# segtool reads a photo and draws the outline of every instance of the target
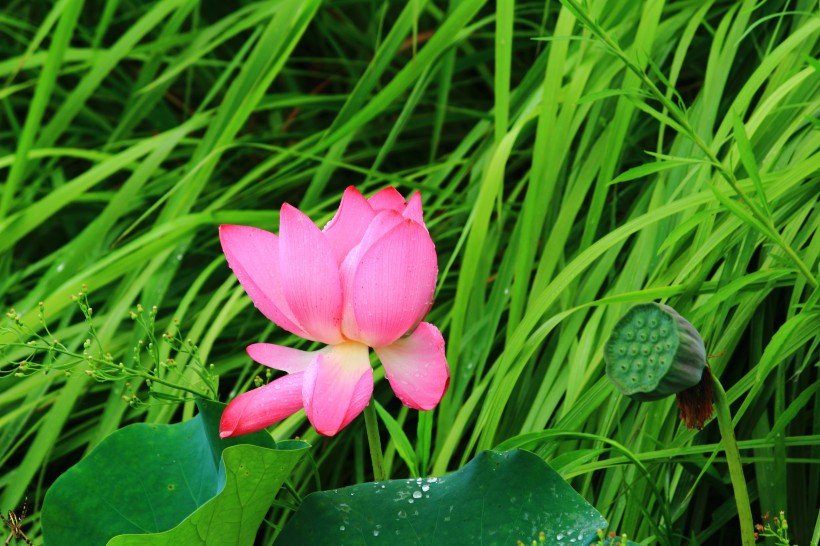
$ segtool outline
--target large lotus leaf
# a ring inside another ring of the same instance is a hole
[[[172,529],[217,494],[225,481],[225,472],[220,470],[222,450],[237,442],[218,439],[218,416],[224,405],[212,402],[202,402],[199,415],[189,421],[172,425],[135,424],[116,431],[103,440],[89,455],[58,478],[49,489],[44,502],[42,517],[44,542],[48,545],[79,544],[91,546],[105,544],[114,536],[129,533],[156,533]],[[243,442],[256,443],[268,448],[275,447],[275,442],[265,433],[242,437]],[[281,456],[288,460],[294,453],[286,449]]]
[[[605,519],[540,458],[526,451],[517,450],[506,452],[483,452],[461,469],[446,477],[369,483],[309,495],[276,541],[277,546],[324,544],[340,546],[383,545],[398,546],[485,545],[513,546],[519,540],[530,542],[544,531],[547,544],[570,546],[587,545],[597,539],[597,530],[607,526]]]
[[[108,546],[188,546],[203,545],[216,546],[233,545],[240,546],[253,544],[258,529],[277,492],[307,449],[307,444],[300,442],[292,442],[294,449],[283,449],[284,442],[275,450],[249,445],[238,445],[225,449],[222,455],[226,472],[226,482],[224,488],[213,498],[193,513],[174,529],[158,534],[121,535],[108,542]]]

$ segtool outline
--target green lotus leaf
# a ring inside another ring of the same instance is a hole
[[[60,476],[48,490],[42,512],[43,539],[46,544],[80,544],[89,546],[109,544],[141,544],[153,534],[189,526],[200,530],[208,518],[215,520],[209,524],[214,536],[245,536],[256,528],[279,488],[309,447],[301,442],[278,445],[267,433],[262,432],[237,439],[221,440],[218,433],[218,421],[224,404],[201,400],[198,415],[186,422],[169,425],[134,424],[113,432],[82,460]],[[227,516],[215,519],[211,511],[216,505]],[[124,534],[141,537],[134,538],[110,540]],[[186,541],[180,544],[207,544],[204,539],[199,542]]]
[[[515,545],[518,540],[528,543],[542,532],[551,546],[587,545],[597,538],[597,530],[607,526],[605,519],[539,457],[526,451],[517,450],[505,452],[484,451],[461,469],[445,477],[368,483],[309,495],[277,539],[276,546],[323,544],[338,546],[376,546],[505,545]]]

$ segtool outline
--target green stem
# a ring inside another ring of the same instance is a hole
[[[815,525],[814,531],[812,537],[810,541],[810,546],[818,546],[820,543],[820,512],[818,512],[818,516]]]
[[[743,471],[741,457],[734,433],[732,417],[730,412],[728,400],[725,391],[717,378],[713,378],[714,382],[715,406],[718,423],[723,442],[733,488],[740,522],[741,534],[741,542],[743,546],[754,546],[754,525],[748,493]]]
[[[375,407],[375,401],[371,399],[371,402],[365,407],[364,412],[369,448],[373,467],[374,481],[384,481],[388,479],[385,471],[377,418]]]

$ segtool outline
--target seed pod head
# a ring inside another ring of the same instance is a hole
[[[607,376],[626,395],[640,401],[658,400],[697,385],[700,381],[706,364],[706,353],[703,340],[695,328],[671,307],[655,303],[645,303],[634,306],[618,321],[604,349]]]

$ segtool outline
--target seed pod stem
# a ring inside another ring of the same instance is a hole
[[[742,466],[742,461],[734,433],[732,416],[730,412],[729,403],[725,391],[717,378],[713,378],[715,404],[718,424],[723,441],[723,447],[726,455],[740,522],[742,546],[754,546],[754,525],[747,488]]]

